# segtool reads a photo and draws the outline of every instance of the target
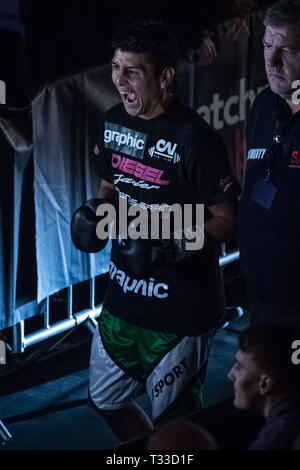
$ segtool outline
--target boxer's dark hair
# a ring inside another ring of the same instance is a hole
[[[296,26],[299,34],[299,41],[300,39],[300,0],[280,0],[269,7],[266,13],[264,20],[264,25],[274,27],[281,27],[286,25],[291,26]]]
[[[258,323],[247,328],[239,337],[239,349],[243,352],[251,354],[252,359],[260,372],[270,374],[274,379],[278,388],[282,392],[287,392],[296,389],[300,392],[300,366],[293,364],[292,359],[293,350],[291,345],[295,340],[300,339],[300,330],[286,323]]]
[[[170,30],[164,23],[153,21],[143,21],[130,24],[114,35],[112,42],[113,49],[118,49],[129,52],[138,53],[143,53],[147,55],[149,60],[156,68],[159,74],[165,67],[172,67],[176,68],[178,57],[178,47],[177,42]]]

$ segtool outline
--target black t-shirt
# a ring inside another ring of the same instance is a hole
[[[300,113],[292,114],[284,100],[267,88],[261,92],[255,101],[249,117],[247,135],[247,143],[248,147],[245,186],[239,209],[239,232],[241,261],[245,274],[254,289],[259,300],[280,305],[295,306],[300,306],[300,219],[299,214],[300,204],[299,200],[300,192]],[[260,179],[264,178],[271,161],[273,166],[271,174],[271,182],[278,189],[272,205],[269,210],[253,201],[251,195],[256,182]],[[275,143],[273,139],[276,135],[280,136]]]
[[[115,185],[120,197],[126,198],[129,204],[133,205],[139,203],[151,211],[159,205],[186,204],[198,203],[204,204],[206,208],[220,203],[236,202],[236,190],[228,162],[228,157],[223,140],[196,112],[175,100],[170,105],[159,117],[148,120],[130,116],[126,113],[123,104],[116,105],[106,113],[101,129],[100,137],[94,151],[94,160],[97,173],[105,180]],[[139,280],[130,278],[119,266],[113,250],[110,267],[110,280],[103,305],[113,314],[136,325],[155,330],[186,335],[195,335],[217,326],[221,323],[224,311],[223,287],[218,266],[218,249],[213,245],[173,266],[160,269],[149,279]]]

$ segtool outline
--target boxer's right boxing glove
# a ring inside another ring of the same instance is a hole
[[[93,253],[101,251],[106,245],[110,236],[108,234],[106,238],[99,238],[96,231],[97,225],[103,216],[97,216],[96,213],[99,206],[103,204],[112,204],[112,201],[106,199],[94,198],[87,201],[78,208],[73,215],[71,222],[71,234],[72,240],[76,248],[87,253]]]

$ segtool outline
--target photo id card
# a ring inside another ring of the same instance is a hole
[[[257,180],[250,195],[250,199],[263,207],[267,209],[271,208],[278,190],[276,186],[269,180],[264,178]]]

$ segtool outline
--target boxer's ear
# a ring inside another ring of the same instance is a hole
[[[167,67],[165,68],[164,68],[160,75],[160,86],[162,90],[167,90],[168,87],[172,81],[175,75],[175,69],[172,67]]]

